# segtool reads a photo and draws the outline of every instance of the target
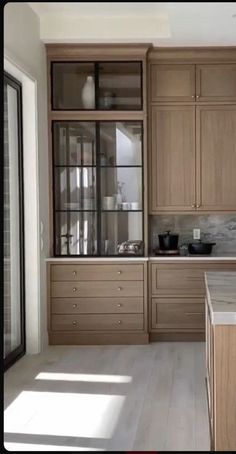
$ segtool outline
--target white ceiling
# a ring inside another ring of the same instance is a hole
[[[236,2],[225,3],[221,2],[207,3],[177,3],[139,2],[135,3],[127,2],[76,2],[72,3],[48,2],[38,3],[28,3],[39,16],[41,25],[41,37],[43,41],[54,42],[65,40],[79,42],[89,41],[100,42],[107,42],[111,36],[110,42],[144,42],[148,41],[160,46],[236,46]]]

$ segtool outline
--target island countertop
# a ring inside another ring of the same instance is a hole
[[[222,325],[236,325],[236,272],[206,272],[205,276],[207,299],[211,314],[211,319],[213,324]]]

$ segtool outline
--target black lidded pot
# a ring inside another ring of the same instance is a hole
[[[166,251],[173,250],[173,251],[178,249],[178,245],[179,235],[177,234],[171,234],[170,231],[168,231],[163,234],[159,234],[158,236],[159,240],[159,246],[160,250]]]

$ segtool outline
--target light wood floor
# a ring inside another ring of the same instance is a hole
[[[5,447],[9,450],[53,450],[57,451],[90,450],[114,451],[119,450],[209,451],[209,438],[205,380],[205,358],[204,343],[179,342],[169,343],[165,342],[139,346],[60,346],[50,347],[43,354],[24,357],[5,373],[5,416],[4,420],[5,438]]]

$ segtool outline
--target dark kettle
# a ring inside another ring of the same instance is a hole
[[[168,231],[163,234],[159,234],[158,236],[159,240],[159,246],[160,250],[176,250],[178,249],[178,245],[179,235],[177,234],[171,234],[170,231]]]

